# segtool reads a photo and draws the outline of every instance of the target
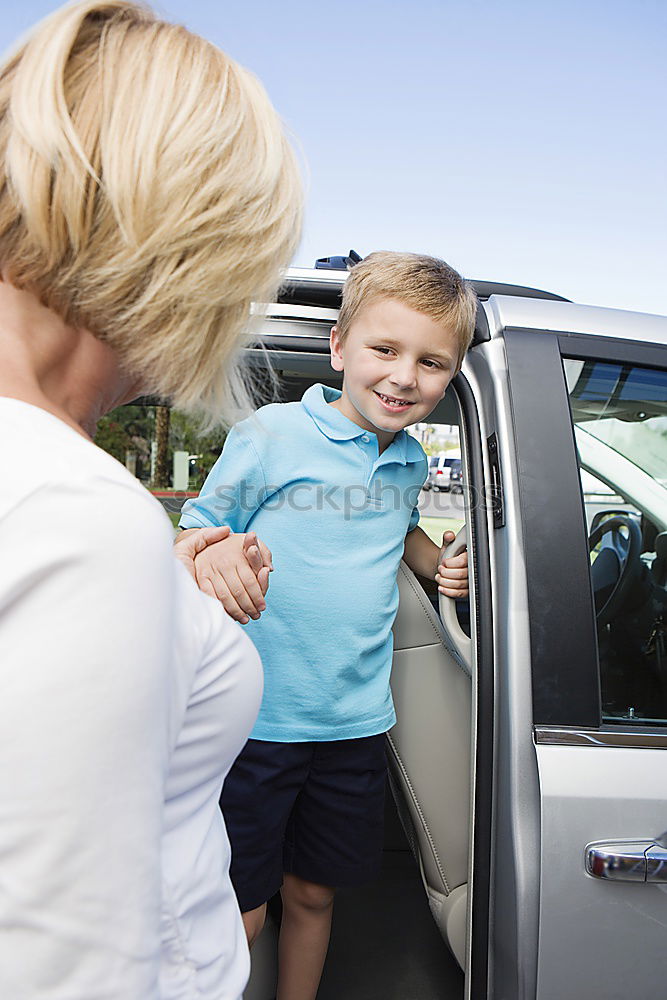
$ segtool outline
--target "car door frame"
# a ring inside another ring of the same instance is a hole
[[[494,713],[497,736],[494,747],[495,801],[493,809],[489,997],[537,997],[540,892],[541,800],[536,750],[540,742],[578,745],[595,733],[619,746],[619,727],[602,726],[593,596],[589,567],[586,522],[567,387],[561,358],[565,357],[622,361],[666,369],[666,347],[582,334],[548,333],[533,329],[507,328],[477,353],[504,352],[507,371],[489,362],[494,391],[485,398],[486,422],[504,417],[512,431],[500,438],[510,526],[521,549],[524,578],[513,584],[525,588],[530,653],[528,669],[510,654],[504,663],[502,644],[497,642]],[[525,611],[502,589],[507,570],[498,551],[492,557],[496,628],[512,628],[512,614]],[[631,746],[645,745],[647,732],[626,734]],[[546,517],[558,488],[558,519]],[[523,780],[527,785],[522,814],[516,789]],[[659,732],[654,745],[664,745],[664,732]]]
[[[494,641],[487,495],[483,485],[489,478],[473,375],[469,371],[458,374],[451,383],[456,394],[462,417],[460,429],[463,460],[469,477],[465,493],[466,523],[469,534],[471,605],[471,635],[477,669],[473,673],[471,744],[472,763],[471,786],[471,839],[469,856],[468,925],[465,1000],[486,1000],[489,988],[491,865],[493,807],[494,711]]]

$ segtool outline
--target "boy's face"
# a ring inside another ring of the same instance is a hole
[[[345,372],[342,395],[335,405],[353,422],[376,433],[381,447],[385,447],[399,430],[422,420],[432,411],[444,394],[454,372],[457,356],[457,344],[454,334],[436,321],[396,300],[385,299],[373,302],[361,310],[350,327],[345,342],[341,345],[336,327],[331,331],[331,363],[334,370]]]

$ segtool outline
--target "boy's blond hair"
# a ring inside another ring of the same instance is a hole
[[[454,332],[458,347],[456,370],[460,368],[473,336],[477,306],[477,299],[473,286],[442,260],[429,256],[410,253],[379,251],[370,254],[352,268],[343,287],[342,304],[336,325],[340,341],[344,342],[351,325],[365,305],[383,299],[393,299],[425,315]]]
[[[302,197],[300,175],[279,118],[258,80],[209,42],[181,27],[159,20],[147,6],[123,0],[87,0],[60,9],[39,24],[0,68],[0,264],[12,284],[31,291],[70,325],[86,328],[113,347],[129,374],[141,376],[143,391],[170,397],[176,406],[234,418],[236,406],[247,403],[244,383],[237,370],[236,354],[252,301],[271,301],[299,238]]]

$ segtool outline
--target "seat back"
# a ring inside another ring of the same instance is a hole
[[[451,648],[439,618],[410,569],[402,562],[399,572],[399,608],[394,625],[394,648],[392,686],[397,722],[387,736],[391,781],[401,817],[419,863],[432,911],[440,930],[460,964],[464,965],[470,797],[471,678]]]

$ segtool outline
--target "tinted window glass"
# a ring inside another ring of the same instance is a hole
[[[603,716],[606,722],[667,722],[667,371],[596,361],[564,361],[582,476],[582,491],[587,517],[599,653]]]

